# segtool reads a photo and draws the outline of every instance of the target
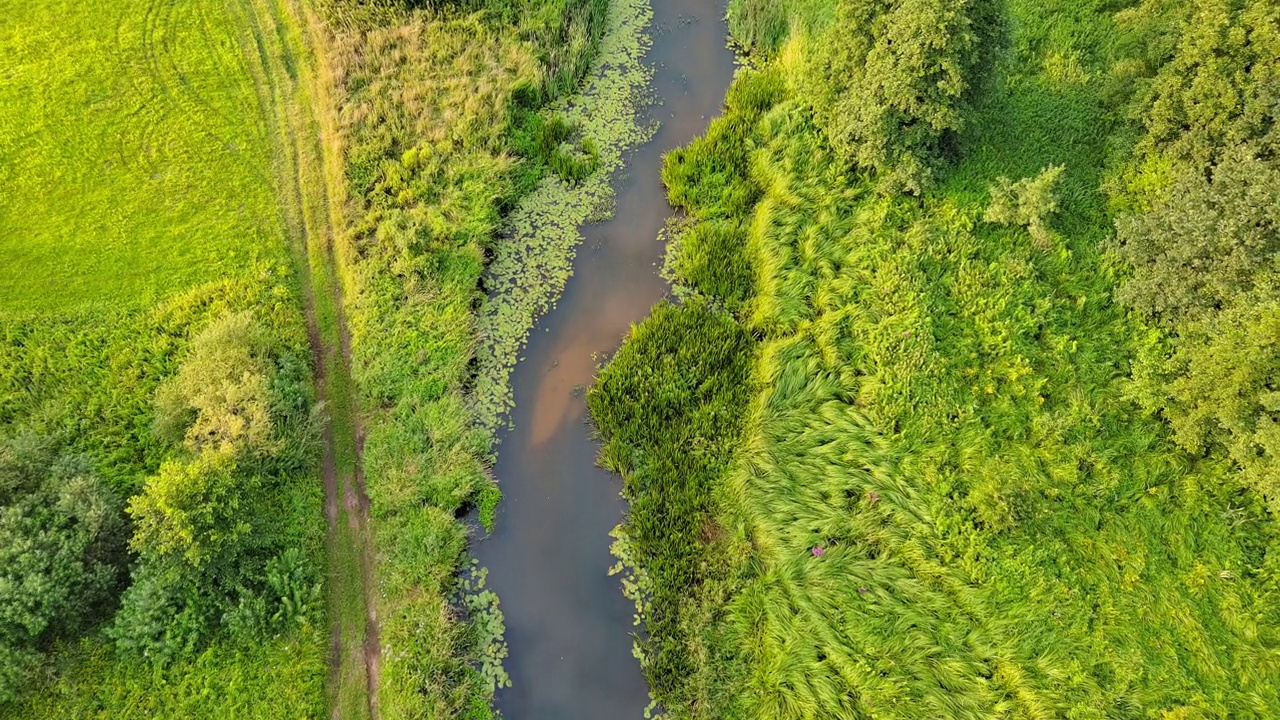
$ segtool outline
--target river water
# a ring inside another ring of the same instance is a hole
[[[718,114],[735,67],[733,54],[727,47],[723,0],[653,0],[652,46],[646,60],[654,69],[654,89],[660,101],[650,112],[662,125],[653,139],[633,152],[616,184],[617,206],[612,220],[584,228],[572,275],[556,308],[539,321],[511,378],[514,396],[513,428],[502,436],[495,473],[504,494],[494,534],[474,544],[473,552],[489,572],[488,585],[501,597],[510,655],[505,664],[513,685],[498,692],[497,705],[508,720],[639,720],[648,702],[648,689],[632,651],[634,606],[622,596],[619,577],[608,577],[610,530],[622,520],[621,480],[596,467],[597,447],[588,424],[583,390],[593,379],[597,356],[614,352],[632,323],[640,321],[669,289],[657,273],[663,248],[657,237],[671,211],[660,181],[662,155],[702,134],[710,118]]]

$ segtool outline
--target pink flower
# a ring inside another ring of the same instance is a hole
[[[825,553],[825,549],[820,546],[814,546],[811,550],[813,556],[818,557],[822,557]]]
[[[870,503],[874,504],[878,502],[880,498],[878,492],[874,491],[868,491],[867,497]]]

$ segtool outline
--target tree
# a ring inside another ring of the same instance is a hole
[[[1217,163],[1226,151],[1248,141],[1265,157],[1280,153],[1280,27],[1280,7],[1271,0],[1194,0],[1183,26],[1175,56],[1159,70],[1137,108],[1148,132],[1139,149],[1140,153],[1163,155],[1199,172]]]
[[[919,193],[932,178],[944,137],[961,130],[963,102],[969,94],[985,45],[994,33],[996,15],[988,0],[840,0],[836,22],[818,42],[806,64],[802,80],[815,115],[837,153],[861,167],[879,172],[887,189]]]
[[[1197,173],[1185,174],[1150,212],[1122,217],[1117,222],[1116,251],[1134,269],[1131,277],[1121,287],[1116,296],[1123,303],[1172,327],[1185,320],[1198,320],[1275,279],[1280,265],[1280,164],[1260,160],[1247,146],[1228,153],[1208,178]]]
[[[67,634],[90,622],[118,584],[123,551],[123,525],[118,501],[103,482],[94,475],[84,457],[59,454],[53,441],[28,434],[0,442],[0,666],[0,701],[12,695],[26,668],[38,660],[37,647],[49,638]]]
[[[144,563],[180,563],[191,570],[205,572],[234,565],[244,540],[251,530],[251,525],[246,519],[250,497],[259,484],[258,480],[237,474],[234,457],[224,452],[208,451],[190,460],[175,459],[165,462],[156,475],[148,479],[143,491],[129,502],[128,511],[134,522],[135,530],[130,544]]]
[[[157,429],[162,436],[180,437],[193,454],[209,450],[217,452],[270,454],[272,450],[271,338],[248,313],[227,314],[210,324],[193,340],[191,352],[175,376],[163,384],[157,394]]]
[[[1274,512],[1280,513],[1280,301],[1274,300],[1265,303],[1243,302],[1230,309],[1182,326],[1172,359],[1165,368],[1140,366],[1137,380],[1147,406],[1161,410],[1173,427],[1176,441],[1190,452],[1200,453],[1219,442],[1241,469],[1243,483],[1263,494]]]

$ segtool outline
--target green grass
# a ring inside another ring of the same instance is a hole
[[[229,2],[127,1],[107,4],[52,0],[35,3],[5,0],[0,9],[0,176],[0,313],[61,311],[91,305],[143,305],[187,287],[245,270],[254,258],[282,258],[277,207],[272,185],[270,145],[241,44],[242,31]]]
[[[109,647],[88,640],[58,651],[57,676],[10,716],[16,718],[75,718],[79,720],[243,720],[316,719],[326,717],[322,684],[325,676],[325,633],[318,628],[309,628],[297,637],[265,638],[254,646],[241,648],[220,643],[159,673],[146,662],[118,659]]]
[[[1188,457],[1173,444],[1166,426],[1126,400],[1128,366],[1147,333],[1111,301],[1119,268],[1101,248],[1112,227],[1101,185],[1110,139],[1121,134],[1107,79],[1115,33],[1109,14],[1066,0],[1048,5],[1016,1],[1004,6],[1009,37],[959,141],[962,160],[919,199],[877,194],[874,180],[843,172],[795,88],[773,92],[778,76],[789,80],[802,46],[782,49],[775,64],[735,82],[726,116],[687,150],[672,155],[664,175],[674,203],[691,216],[693,227],[677,237],[672,266],[687,295],[726,307],[759,344],[740,351],[758,392],[726,411],[687,384],[704,376],[699,353],[674,370],[644,352],[645,337],[665,337],[675,325],[665,306],[640,326],[592,391],[594,416],[608,444],[602,460],[625,471],[632,503],[620,553],[638,584],[650,639],[639,646],[656,698],[673,717],[722,718],[1266,718],[1280,714],[1278,597],[1280,537],[1259,496],[1244,489],[1224,456]],[[990,187],[999,177],[1024,178],[1057,163],[1066,167],[1047,243],[982,221]],[[733,445],[727,470],[673,473],[664,460],[670,453]],[[635,432],[616,421],[636,398],[663,397],[667,421]],[[738,233],[755,292],[743,302],[738,296],[743,259],[730,252],[718,266],[697,260],[725,244],[725,228]],[[710,407],[745,419],[691,443],[679,430]],[[654,526],[672,528],[666,542],[639,546],[632,540]]]

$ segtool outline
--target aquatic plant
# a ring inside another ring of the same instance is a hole
[[[584,177],[549,174],[509,214],[484,279],[488,294],[475,328],[479,342],[473,402],[478,425],[493,439],[512,404],[509,376],[536,320],[552,308],[571,273],[582,224],[609,216],[613,200],[611,180],[622,167],[626,152],[651,138],[657,125],[641,120],[641,110],[650,100],[650,69],[641,62],[649,46],[647,31],[653,13],[645,0],[621,0],[610,4],[608,19],[596,60],[579,93],[549,109],[575,128],[595,159],[595,170]]]

